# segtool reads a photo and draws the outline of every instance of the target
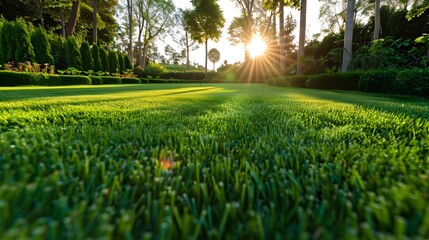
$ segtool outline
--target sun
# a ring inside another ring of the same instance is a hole
[[[248,45],[248,51],[251,57],[254,58],[258,57],[264,54],[264,53],[266,49],[266,43],[262,40],[260,36],[255,36],[252,40]]]

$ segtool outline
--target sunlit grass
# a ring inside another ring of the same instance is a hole
[[[241,85],[178,84],[174,85],[92,86],[45,88],[0,88],[0,237],[7,239],[33,238],[52,239],[108,238],[113,239],[131,238],[184,239],[189,237],[225,239],[230,238],[268,239],[331,238],[412,238],[429,236],[429,101],[419,99],[396,99],[362,94],[279,88],[262,85]]]

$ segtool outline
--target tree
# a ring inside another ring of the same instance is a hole
[[[15,52],[16,46],[16,42],[14,38],[14,36],[15,22],[5,21],[2,25],[0,37],[0,49],[2,52],[1,57],[2,55],[1,64],[13,61],[15,58],[14,54]],[[9,34],[4,34],[4,33],[8,33]]]
[[[89,43],[87,41],[83,41],[80,48],[80,52],[82,57],[82,66],[84,71],[94,70],[94,61],[91,55],[91,52]]]
[[[119,63],[117,55],[114,50],[110,50],[108,53],[108,59],[109,71],[111,74],[118,73],[119,67]]]
[[[220,52],[215,48],[213,48],[209,51],[208,56],[209,54],[209,59],[213,64],[213,70],[215,70],[215,63],[219,61],[220,59]]]
[[[182,29],[177,32],[176,31],[176,35],[181,35],[177,42],[180,46],[185,46],[184,51],[185,49],[186,65],[188,69],[190,66],[190,51],[198,49],[199,47],[197,44],[198,42],[192,39],[189,32],[189,28],[186,24],[185,17],[184,19],[185,12],[189,12],[189,10],[185,10],[179,9],[179,11],[176,17],[178,22],[179,22]]]
[[[220,37],[222,33],[221,30],[223,28],[225,21],[223,14],[219,6],[215,0],[192,0],[193,10],[185,14],[186,24],[189,28],[192,39],[197,40],[200,44],[205,43],[205,75],[207,78],[207,71],[208,49],[208,40],[211,39],[217,41]]]
[[[300,13],[300,23],[299,42],[297,60],[297,75],[301,75],[303,73],[302,66],[302,61],[301,61],[304,56],[305,39],[306,23],[306,22],[307,0],[301,0]]]
[[[129,55],[123,54],[125,69],[133,69],[131,62],[128,56]]]
[[[110,70],[108,58],[108,53],[107,51],[104,47],[100,46],[99,49],[100,58],[103,71],[105,72],[109,72]]]
[[[375,20],[374,29],[373,40],[375,40],[379,39],[381,28],[380,8],[381,1],[382,0],[375,0]]]
[[[118,62],[119,71],[122,75],[124,73],[126,69],[125,70],[125,66],[124,59],[122,53],[118,52],[117,54]]]
[[[68,37],[65,43],[66,44],[67,64],[68,67],[72,67],[77,69],[82,70],[82,57],[77,44],[76,39],[74,36],[69,36],[71,37]]]
[[[92,41],[93,43],[97,43],[97,0],[93,0],[93,37]]]
[[[100,51],[98,45],[94,43],[92,46],[91,51],[91,55],[94,62],[94,72],[103,71],[102,63],[101,62]]]
[[[45,30],[43,28],[39,27],[32,32],[31,37],[31,42],[33,46],[34,49],[35,57],[36,62],[42,64],[46,63],[50,64],[54,64],[54,59],[51,53],[51,46],[48,40],[48,37]]]
[[[72,2],[72,8],[68,22],[67,29],[67,37],[74,35],[75,31],[75,29],[79,15],[79,9],[80,1],[78,0],[76,0]]]
[[[352,57],[352,46],[353,34],[354,20],[355,4],[356,4],[355,0],[348,0],[347,7],[347,11],[346,26],[344,38],[343,56],[342,61],[342,72],[346,72],[347,70]]]
[[[16,46],[15,52],[14,59],[17,62],[23,62],[28,61],[33,62],[35,57],[34,50],[34,49],[31,43],[29,31],[28,26],[24,20],[20,18],[21,19],[17,19],[14,25],[14,38]]]

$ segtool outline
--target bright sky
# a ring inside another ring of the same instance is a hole
[[[242,45],[232,46],[228,38],[228,34],[227,30],[230,25],[233,18],[240,15],[240,11],[232,0],[219,0],[219,4],[223,12],[226,21],[222,36],[219,42],[209,41],[208,49],[216,48],[220,51],[221,55],[220,61],[217,63],[216,68],[218,67],[226,60],[230,63],[234,63],[240,61],[244,61],[244,46]],[[307,39],[311,39],[314,34],[320,32],[320,26],[318,17],[319,15],[319,0],[307,0],[307,31],[306,35]],[[202,46],[197,50],[190,53],[190,57],[191,63],[196,62],[204,66],[204,47]],[[177,8],[188,9],[193,8],[189,0],[173,0]],[[299,11],[294,10],[292,12],[298,24],[296,31],[295,41],[298,41],[299,17]],[[209,61],[209,70],[213,67]],[[285,15],[291,10],[287,9],[286,8]]]

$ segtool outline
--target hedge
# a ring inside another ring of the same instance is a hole
[[[120,84],[122,83],[121,78],[117,77],[102,76],[101,79],[102,77],[103,84]]]
[[[41,73],[23,73],[7,71],[0,71],[0,86],[10,86],[33,85],[51,86],[72,85],[90,85],[92,82],[90,78],[85,76],[80,76],[58,75],[48,75]]]
[[[93,85],[101,85],[103,84],[103,80],[102,77],[96,76],[92,76],[90,77]]]
[[[283,76],[274,78],[268,80],[267,83],[270,85],[284,87],[289,87],[289,81],[288,76]]]
[[[310,76],[301,75],[299,76],[286,76],[278,77],[271,79],[268,80],[268,84],[276,86],[289,87],[296,87],[305,88],[307,87],[306,83],[309,77]]]
[[[379,93],[399,93],[398,85],[396,87],[396,78],[400,70],[390,69],[392,70],[382,70],[368,71],[363,73],[360,79],[358,86],[359,90],[364,92]]]
[[[397,93],[401,94],[419,96],[425,97],[429,97],[429,70],[423,69],[411,69],[409,70],[405,70],[398,73],[396,80]]]
[[[121,79],[122,83],[127,84],[139,84],[141,83],[140,79],[136,78],[123,78]]]
[[[349,72],[347,73],[334,73],[314,75],[309,77],[306,84],[310,88],[322,89],[333,90],[358,90],[359,82],[363,72]]]
[[[205,77],[205,73],[203,72],[169,72],[167,73],[162,75],[162,78],[166,79],[170,79],[170,78],[174,79],[193,80],[203,80]]]

